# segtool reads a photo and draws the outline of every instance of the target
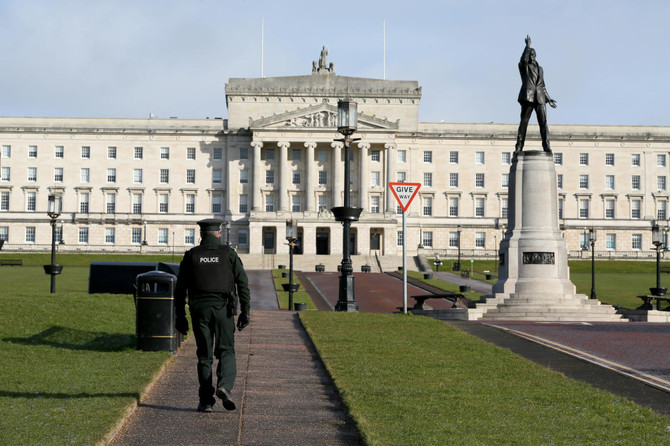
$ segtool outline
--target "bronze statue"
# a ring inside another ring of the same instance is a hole
[[[534,49],[530,47],[531,43],[531,39],[528,35],[525,40],[526,45],[518,65],[522,81],[521,89],[518,97],[518,101],[521,106],[521,118],[518,130],[517,140],[515,152],[521,151],[524,146],[528,123],[533,110],[535,110],[542,140],[542,145],[545,152],[551,152],[549,140],[548,129],[546,115],[546,102],[553,108],[557,107],[556,102],[547,93],[543,77],[543,70],[536,60],[536,53]]]

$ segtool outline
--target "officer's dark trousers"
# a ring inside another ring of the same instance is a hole
[[[196,340],[198,363],[199,394],[200,402],[204,404],[211,404],[215,402],[214,394],[215,390],[212,380],[212,366],[214,356],[219,360],[216,371],[217,379],[217,388],[222,387],[229,391],[233,388],[236,375],[236,362],[234,344],[235,321],[233,317],[228,317],[226,304],[218,306],[203,308],[190,306],[190,310],[194,335]]]

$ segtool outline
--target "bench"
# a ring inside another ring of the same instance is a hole
[[[661,302],[663,301],[670,302],[670,296],[646,295],[640,295],[636,296],[644,301],[643,305],[637,308],[637,310],[654,310],[653,304],[653,300],[656,299],[656,309],[660,311]]]
[[[473,271],[473,274],[479,274],[485,276],[486,281],[487,280],[491,280],[496,278],[495,274],[492,273],[487,271],[482,272],[478,271]]]
[[[0,266],[22,266],[22,259],[0,259]]]
[[[416,303],[412,309],[419,310],[423,310],[423,305],[426,300],[429,299],[435,298],[453,300],[454,307],[463,308],[468,308],[469,301],[464,294],[452,292],[447,292],[439,294],[430,294],[414,296],[409,296],[414,299],[415,299]]]
[[[461,273],[461,277],[465,278],[469,278],[470,276],[470,271],[468,270],[462,270]]]
[[[670,267],[660,267],[659,272],[664,273],[670,273]]]

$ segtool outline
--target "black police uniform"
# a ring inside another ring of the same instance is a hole
[[[189,306],[197,348],[199,388],[199,411],[210,411],[214,401],[215,389],[212,382],[212,370],[213,356],[219,360],[216,370],[217,380],[216,395],[222,398],[225,409],[234,410],[235,406],[230,396],[236,378],[236,361],[234,348],[235,316],[237,312],[235,294],[239,296],[241,312],[237,325],[240,331],[249,323],[250,299],[247,276],[241,261],[234,250],[227,246],[222,246],[219,238],[205,233],[200,245],[186,252],[181,263],[175,293],[175,301],[177,317],[177,328],[184,333],[188,330],[188,323],[185,316],[185,299],[188,291]],[[197,222],[202,231],[219,231],[222,220],[208,219]]]

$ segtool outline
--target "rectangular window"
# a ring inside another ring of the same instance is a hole
[[[423,210],[422,215],[425,216],[432,216],[433,212],[432,213],[433,207],[433,198],[431,197],[423,197]]]
[[[166,194],[160,194],[158,197],[159,209],[159,213],[168,213],[169,209],[169,196]]]
[[[187,245],[194,245],[195,243],[195,229],[189,228],[190,229],[185,229],[184,239],[184,243]]]
[[[293,212],[300,212],[301,210],[301,195],[297,194],[291,196],[291,208]]]
[[[240,171],[240,184],[248,184],[249,180],[249,171],[246,169],[244,169]]]
[[[614,219],[615,217],[615,203],[616,203],[614,199],[608,199],[606,200],[605,201],[605,218],[608,219]]]
[[[475,164],[485,164],[485,153],[480,151],[479,152],[475,152]]]
[[[640,175],[632,175],[631,178],[631,188],[634,190],[640,190],[641,186],[641,184]]]
[[[25,242],[29,243],[33,243],[35,242],[36,234],[36,228],[33,226],[29,226],[25,228]]]
[[[274,161],[275,159],[275,151],[273,148],[269,148],[265,150],[265,160],[268,161]]]
[[[116,159],[117,157],[117,148],[113,146],[109,146],[107,149],[107,158],[110,159]]]
[[[185,213],[190,214],[196,213],[195,212],[195,194],[190,193],[185,195]]]
[[[449,238],[448,243],[450,248],[457,248],[459,245],[459,233],[457,232],[449,232]]]
[[[659,220],[665,220],[667,216],[667,201],[663,200],[661,200],[657,202],[657,217],[655,217]]]
[[[189,184],[195,184],[196,178],[196,173],[195,169],[187,169],[186,172],[186,183]]]
[[[169,183],[169,169],[160,169],[159,179],[160,183],[165,184]]]
[[[266,170],[265,173],[265,183],[268,184],[274,184],[275,177],[274,174],[274,170]]]
[[[116,200],[116,194],[114,193],[107,193],[106,196],[106,213],[110,214],[114,214],[115,212]]]
[[[397,246],[401,246],[403,245],[404,235],[402,231],[397,231],[396,236],[396,240]]]
[[[452,164],[458,164],[459,160],[459,152],[457,151],[450,151],[449,154],[449,162]]]
[[[616,234],[612,233],[608,233],[607,235],[606,233],[606,249],[615,250],[616,250]]]
[[[319,171],[318,174],[318,184],[321,185],[326,185],[327,183],[327,172],[325,171]]]
[[[213,160],[221,160],[223,159],[222,152],[222,148],[220,148],[216,147],[218,148],[213,148],[212,156]]]
[[[406,182],[406,172],[401,171],[397,171],[399,172],[396,172],[397,180],[397,182],[402,182],[400,183]]]
[[[238,245],[243,246],[248,246],[249,242],[248,229],[239,229],[238,232]]]
[[[606,175],[605,178],[605,188],[608,190],[614,190],[615,188],[615,176],[613,175]]]
[[[248,195],[246,194],[241,194],[239,197],[239,205],[238,207],[239,213],[247,213],[248,211]]]
[[[449,174],[449,186],[457,188],[459,185],[459,178],[458,173],[453,173],[453,172]]]
[[[507,173],[503,173],[501,177],[501,186],[504,188],[508,188],[509,186],[509,174]]]
[[[554,152],[554,164],[557,165],[563,165],[563,154],[559,152]]]
[[[318,198],[318,209],[319,211],[323,211],[327,209],[327,196],[323,195],[319,195]]]
[[[188,147],[186,150],[186,159],[189,160],[195,160],[196,158],[196,148],[194,147]]]
[[[36,202],[37,196],[36,192],[28,192],[26,196],[27,200],[26,207],[27,211],[31,211],[32,212],[36,211]]]
[[[580,199],[579,202],[579,218],[586,219],[590,218],[589,217],[589,204],[590,204],[588,199]]]
[[[424,247],[431,248],[433,247],[433,232],[431,231],[423,231],[422,236],[422,243]]]
[[[169,160],[170,156],[170,148],[168,147],[161,147],[160,150],[160,159],[165,160]]]
[[[657,167],[666,167],[666,155],[664,154],[657,154],[656,158],[657,160],[657,164],[656,162]]]
[[[84,159],[90,159],[90,155],[91,151],[90,150],[90,146],[82,146],[81,149],[81,158]]]
[[[328,160],[328,152],[325,150],[321,149],[317,151],[317,161],[322,162],[327,162]]]
[[[4,240],[5,242],[9,242],[9,227],[7,226],[0,226],[0,240]]]
[[[476,232],[475,235],[475,247],[478,248],[485,248],[486,239],[485,235],[486,236],[485,232]]]
[[[265,196],[265,211],[268,212],[274,212],[275,206],[275,199],[274,201],[275,196],[273,194],[269,194]]]
[[[32,182],[36,182],[37,180],[37,168],[35,167],[28,167],[27,177],[27,181]]]
[[[641,250],[642,248],[642,234],[632,234],[631,247],[634,250]]]
[[[431,151],[424,151],[423,154],[423,162],[426,163],[432,163],[433,157],[433,152]]]
[[[90,181],[90,168],[81,168],[80,171],[80,182],[83,183],[89,183]]]
[[[105,228],[105,243],[115,244],[115,228]]]
[[[631,157],[631,165],[639,167],[641,164],[641,159],[640,154],[632,154]]]
[[[143,159],[143,147],[137,146],[138,147],[134,147],[134,159]]]
[[[63,182],[64,176],[64,169],[62,168],[57,168],[54,168],[54,182]]]
[[[222,213],[222,208],[223,198],[222,194],[212,194],[212,213],[218,214]]]
[[[1,167],[0,170],[0,177],[1,181],[7,182],[11,180],[10,167]]]
[[[55,158],[64,158],[64,146],[57,146],[56,145],[54,154]]]
[[[608,166],[614,166],[615,164],[614,162],[615,158],[615,154],[613,153],[606,153],[605,156],[605,165]]]
[[[378,150],[371,150],[370,154],[372,163],[373,162],[379,162],[380,160],[380,151]]]
[[[380,186],[380,172],[378,171],[373,171],[371,172],[370,173],[370,185],[371,187]]]
[[[132,213],[135,214],[141,214],[142,212],[142,207],[143,195],[141,194],[133,194],[132,197]]]
[[[588,189],[589,187],[589,175],[580,175],[579,178],[579,188],[582,189]]]
[[[107,182],[110,183],[115,183],[116,181],[116,168],[108,168],[107,171]]]
[[[398,150],[397,153],[397,161],[400,163],[405,163],[406,161],[406,150]]]
[[[485,181],[484,173],[476,173],[475,187],[480,188],[484,188],[485,186]]]
[[[423,177],[423,186],[426,187],[432,187],[432,173],[430,172],[424,172]]]
[[[510,165],[511,163],[511,152],[502,152],[501,155],[501,163],[504,165]]]
[[[666,189],[666,176],[658,176],[657,179],[657,189],[660,191],[665,191]]]
[[[301,161],[301,155],[302,151],[299,149],[292,149],[291,154],[291,160],[295,162],[297,162]]]
[[[0,192],[0,211],[9,211],[9,203],[10,193],[6,191],[2,191],[4,192]]]
[[[221,184],[222,182],[222,170],[220,169],[216,169],[212,170],[212,183],[215,184]]]
[[[509,201],[508,198],[502,198],[501,201],[501,217],[504,218],[508,218],[508,205]],[[559,206],[562,202],[562,200],[559,200]],[[559,211],[563,209],[559,207]],[[558,217],[561,218],[563,217]]]
[[[142,183],[143,181],[143,169],[139,168],[133,170],[133,179],[134,183]]]
[[[169,233],[168,228],[158,228],[158,230],[157,237],[158,235],[157,242],[158,244],[167,245],[169,241]]]
[[[580,153],[579,158],[579,164],[582,166],[588,166],[589,164],[589,154],[587,153]]]
[[[28,158],[37,158],[38,151],[38,147],[35,145],[30,145],[28,149]]]
[[[11,145],[2,145],[2,150],[1,157],[4,158],[11,158]]]
[[[82,213],[88,213],[89,211],[89,195],[91,195],[87,192],[82,192],[79,197],[79,212]]]
[[[240,148],[240,160],[248,160],[249,158],[249,152],[248,148]]]
[[[380,197],[378,196],[374,196],[370,197],[370,213],[371,213],[375,214],[380,213]]]
[[[562,219],[564,214],[563,212],[564,208],[564,200],[563,198],[559,198],[558,203],[558,215],[559,219]]]
[[[641,200],[632,200],[631,203],[631,218],[636,219],[640,219],[641,217]]]
[[[559,189],[563,189],[563,174],[557,174],[557,188]]]
[[[132,228],[131,231],[131,243],[134,244],[141,244],[142,238],[142,228]]]
[[[300,171],[293,171],[292,174],[292,184],[299,185],[301,181],[301,178]]]
[[[476,198],[475,201],[475,216],[478,217],[484,217],[485,213],[485,202],[484,198]]]
[[[449,216],[452,217],[458,217],[459,213],[459,202],[458,198],[454,197],[450,197],[452,198],[449,198]]]
[[[88,243],[89,239],[89,228],[87,227],[80,227],[78,230],[78,242],[81,243]]]

